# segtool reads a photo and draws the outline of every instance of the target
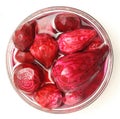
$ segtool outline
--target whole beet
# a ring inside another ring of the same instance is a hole
[[[35,37],[34,42],[30,48],[30,51],[32,55],[33,55],[36,60],[37,60],[47,68],[51,68],[50,67],[52,64],[57,55],[58,51],[58,45],[54,38],[50,35],[45,33],[40,33],[42,34],[37,34]]]
[[[81,85],[88,81],[92,80],[97,74],[99,71],[101,67],[101,65],[105,60],[108,54],[109,50],[108,46],[106,45],[105,45],[100,49],[92,51],[80,52],[68,55],[65,56],[57,60],[52,69],[52,75],[53,79],[58,87],[64,92],[71,92],[78,89]]]
[[[62,13],[57,15],[56,15],[55,19],[54,23],[55,22],[56,29],[61,32],[71,31],[77,29],[81,27],[81,21],[78,15],[70,13]]]
[[[36,22],[35,21],[31,21],[29,22],[28,22],[19,27],[14,33],[13,36],[13,40],[15,47],[22,51],[25,51],[29,49],[29,48],[32,44],[34,40],[35,34],[35,26]]]
[[[77,91],[65,93],[65,95],[63,99],[64,104],[71,106],[76,104],[82,101],[83,99],[82,100],[83,95],[82,97],[82,91],[81,90],[77,90]]]
[[[13,76],[15,85],[18,89],[22,90],[24,93],[31,94],[39,88],[42,83],[43,77],[44,79],[43,72],[43,71],[41,67],[38,68],[37,65],[28,63],[23,63],[15,67]]]
[[[97,33],[95,30],[91,29],[76,29],[78,30],[74,30],[72,31],[66,32],[60,35],[58,39],[58,43],[60,51],[65,54],[69,54],[80,51],[84,50],[94,39],[96,37]]]
[[[39,104],[43,107],[46,108],[51,109],[59,107],[62,103],[62,94],[58,88],[53,84],[50,83],[45,85],[36,92],[35,91],[34,98],[38,103]]]

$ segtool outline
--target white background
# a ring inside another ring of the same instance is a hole
[[[119,10],[120,12],[120,7],[119,0],[0,0],[0,119],[9,119],[7,118],[16,119],[26,119],[24,118],[33,119],[96,119],[111,118],[120,119],[120,15]],[[51,114],[44,112],[43,112],[32,107],[22,100],[16,93],[12,87],[8,77],[7,75],[6,66],[6,50],[8,42],[11,36],[11,35],[19,23],[25,18],[32,13],[40,9],[51,6],[67,6],[78,8],[90,14],[100,22],[107,31],[111,39],[114,51],[114,66],[112,76],[108,86],[107,87],[103,94],[92,104],[83,110],[68,114]]]

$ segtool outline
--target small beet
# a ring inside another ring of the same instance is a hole
[[[16,54],[15,53],[15,57],[18,62],[25,63],[32,63],[34,60],[34,58],[29,51],[27,52],[23,52],[19,50],[18,50]]]
[[[53,38],[48,34],[42,33],[44,34],[40,33],[42,34],[37,34],[35,38],[34,42],[30,49],[31,54],[33,55],[35,59],[36,59],[47,68],[49,68],[52,64],[57,55],[58,51],[58,45],[54,38]]]
[[[91,51],[89,50],[95,50],[101,48],[104,44],[102,43],[104,43],[103,39],[98,36],[91,42],[91,44],[87,47],[86,51],[87,50]]]
[[[75,15],[77,14],[67,13],[62,13],[57,15],[56,15],[55,19],[54,23],[55,22],[56,29],[61,32],[64,32],[74,30],[80,28],[81,24],[81,20],[80,20],[79,16]]]
[[[70,32],[64,33],[59,36],[58,41],[60,51],[66,54],[70,54],[75,52],[83,50],[84,48],[90,44],[97,34],[95,30],[87,29],[77,29],[79,30],[75,30]]]
[[[63,99],[64,104],[71,106],[81,102],[83,99],[82,95],[82,91],[80,90],[76,90],[78,91],[70,92],[66,93],[64,98]]]
[[[15,47],[22,51],[24,51],[28,50],[31,45],[33,42],[35,35],[35,21],[30,21],[32,22],[28,22],[24,24],[17,29],[13,35],[13,40]]]
[[[21,64],[16,67],[15,66],[14,73],[14,77],[13,75],[15,85],[16,87],[24,92],[28,93],[32,93],[38,89],[42,83],[43,77],[44,79],[42,68],[40,71],[40,67],[38,70],[38,67],[36,65],[32,64],[22,63],[24,64]]]
[[[59,107],[62,103],[62,94],[57,87],[53,84],[47,84],[45,85],[36,92],[35,93],[34,98],[42,107],[46,108],[51,109]]]

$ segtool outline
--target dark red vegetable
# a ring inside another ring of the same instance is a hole
[[[62,103],[62,94],[56,86],[57,85],[51,84],[47,84],[45,85],[41,88],[39,89],[41,90],[39,90],[35,93],[34,98],[42,107],[49,108],[50,109],[59,107]]]
[[[70,13],[62,13],[57,15],[56,15],[55,19],[54,23],[55,22],[56,29],[61,32],[64,32],[73,30],[77,29],[81,27],[81,21],[78,15],[77,15]]]
[[[58,51],[58,45],[54,38],[53,38],[49,35],[44,33],[42,34],[37,34],[35,38],[34,42],[30,49],[31,54],[42,64],[47,68],[49,68],[52,64],[57,55]]]
[[[101,65],[105,60],[108,54],[109,50],[108,46],[106,45],[100,49],[93,51],[80,52],[68,55],[61,58],[57,60],[52,69],[52,75],[53,79],[58,87],[64,92],[70,92],[75,90],[81,86],[84,83],[88,81],[93,79],[96,76],[100,69]]]
[[[22,63],[30,63],[34,62],[34,58],[29,51],[27,52],[23,52],[19,50],[18,50],[16,54],[15,55],[16,60]]]
[[[42,81],[44,78],[42,69],[41,69],[36,66],[37,65],[24,63],[19,65],[14,69],[14,77],[13,75],[15,85],[17,88],[27,93],[32,93],[38,89],[42,83]]]
[[[32,22],[28,22],[24,24],[17,29],[13,35],[13,41],[15,45],[15,47],[22,51],[24,51],[28,50],[31,45],[33,42],[35,35],[35,21],[30,21]]]
[[[70,32],[64,33],[59,36],[58,41],[60,51],[66,54],[69,54],[74,53],[74,52],[83,50],[84,48],[90,44],[97,34],[95,30],[87,29],[77,29],[79,30],[74,30]]]

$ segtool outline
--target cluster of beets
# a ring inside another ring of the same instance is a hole
[[[27,95],[33,97],[34,101],[41,105],[40,106],[45,108],[52,109],[61,107],[65,105],[72,106],[80,103],[84,100],[88,98],[100,85],[103,79],[104,73],[104,69],[105,61],[107,57],[109,52],[109,48],[93,27],[86,21],[82,18],[75,14],[65,12],[67,13],[62,13],[51,15],[46,16],[41,18],[37,18],[27,22],[17,28],[13,35],[12,39],[15,46],[14,61],[15,62],[13,74],[13,78],[16,88],[20,90]]]

